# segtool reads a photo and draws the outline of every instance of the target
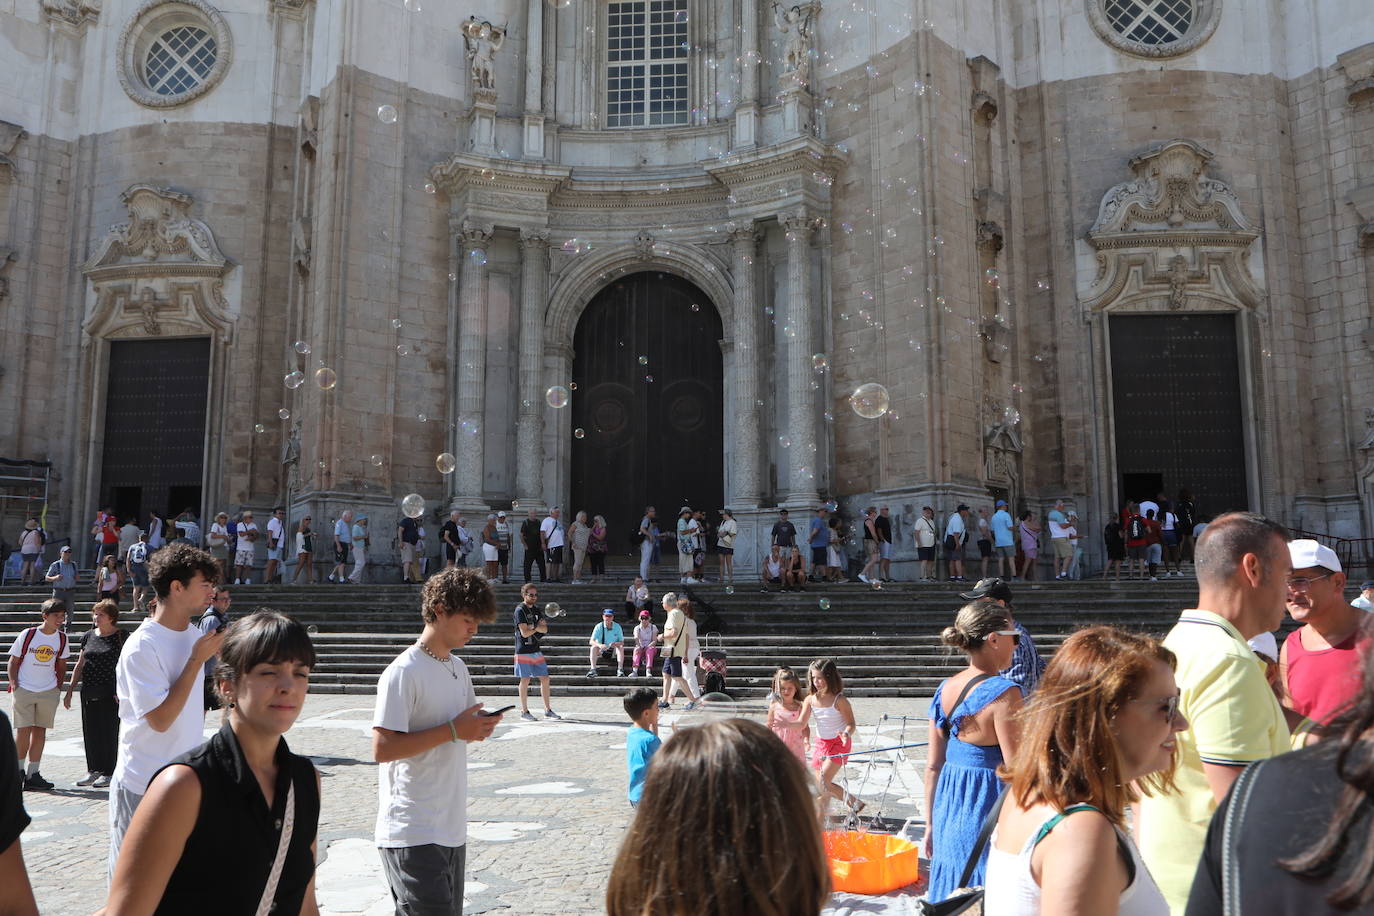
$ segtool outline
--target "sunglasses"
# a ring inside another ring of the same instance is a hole
[[[1174,695],[1164,698],[1138,698],[1132,702],[1156,703],[1162,704],[1165,715],[1166,721],[1171,724],[1175,722],[1179,715],[1179,711],[1180,695]]]
[[[1009,630],[1007,631],[995,631],[996,635],[1010,636],[1014,646],[1020,646],[1021,636],[1018,630]]]
[[[1310,587],[1312,583],[1328,578],[1334,574],[1332,571],[1321,575],[1312,577],[1291,577],[1286,580],[1287,588],[1292,591],[1301,592],[1305,591]]]

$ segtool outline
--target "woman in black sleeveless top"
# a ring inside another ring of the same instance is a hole
[[[291,752],[282,736],[298,718],[316,655],[304,626],[276,611],[258,611],[231,624],[220,652],[217,686],[230,711],[226,725],[204,745],[174,760],[155,775],[131,823],[116,866],[105,914],[195,914],[199,916],[253,916],[258,913],[317,915],[314,892],[315,844],[320,805],[318,777],[310,761]],[[289,843],[279,853],[289,827]]]

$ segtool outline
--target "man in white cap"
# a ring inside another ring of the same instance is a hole
[[[1351,601],[1351,605],[1356,608],[1366,611],[1374,611],[1374,580],[1365,580],[1360,587],[1360,594]]]
[[[1345,575],[1335,551],[1313,539],[1298,539],[1288,543],[1293,571],[1287,582],[1286,606],[1290,616],[1303,625],[1289,634],[1279,651],[1281,698],[1284,707],[1321,726],[1327,722],[1356,695],[1360,685],[1360,630],[1365,614],[1344,601]]]

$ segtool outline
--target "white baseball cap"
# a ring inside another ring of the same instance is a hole
[[[1292,567],[1296,570],[1317,567],[1322,567],[1334,572],[1342,572],[1342,566],[1334,550],[1312,539],[1299,539],[1288,542]]]
[[[1270,660],[1277,661],[1279,656],[1278,644],[1275,635],[1271,632],[1264,632],[1249,640],[1248,644],[1255,653],[1264,655]]]

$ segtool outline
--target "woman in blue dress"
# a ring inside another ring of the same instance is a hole
[[[1003,788],[995,770],[1014,754],[1018,735],[1015,717],[1023,704],[1019,686],[997,673],[1007,668],[1020,637],[1004,607],[989,599],[978,599],[959,610],[954,624],[942,631],[941,641],[968,654],[969,666],[941,684],[931,703],[925,794],[926,831],[921,852],[931,860],[926,898],[938,903],[959,887],[960,876],[983,822]],[[982,885],[985,871],[986,849],[968,885]]]

